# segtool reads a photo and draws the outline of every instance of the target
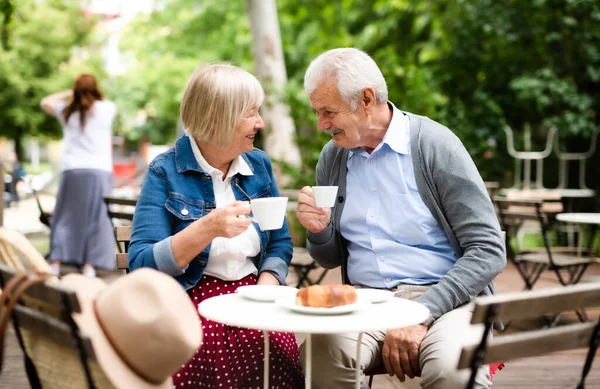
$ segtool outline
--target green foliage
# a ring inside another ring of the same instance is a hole
[[[574,143],[589,143],[589,136],[599,123],[596,113],[600,107],[599,83],[600,63],[600,2],[592,0],[545,0],[529,1],[509,0],[501,2],[481,0],[476,2],[448,1],[436,11],[440,19],[441,33],[439,47],[441,52],[434,66],[442,85],[443,92],[448,98],[448,124],[461,136],[486,179],[498,179],[510,160],[507,156],[502,126],[506,123],[518,132],[526,125],[531,125],[543,141],[548,126],[557,126],[562,139],[580,139]],[[485,160],[486,150],[497,154],[494,162]]]
[[[305,1],[279,0],[277,4],[288,79],[285,97],[295,121],[303,165],[298,169],[286,168],[295,178],[294,187],[314,183],[314,170],[321,148],[330,138],[316,130],[316,121],[303,88],[303,74],[311,60],[327,49],[353,46],[365,50],[377,61],[387,79],[391,102],[401,109],[428,116],[448,126],[462,139],[486,180],[507,180],[512,162],[506,151],[503,127],[506,123],[518,133],[526,126],[532,126],[534,136],[543,140],[547,127],[557,126],[564,149],[585,149],[589,144],[589,136],[599,124],[600,90],[600,2],[596,0],[469,1],[443,0],[432,2],[421,0],[309,0]],[[41,134],[59,137],[60,129],[55,120],[44,115],[38,107],[40,99],[50,93],[70,87],[75,76],[83,71],[97,74],[108,96],[117,102],[120,112],[116,128],[134,143],[145,133],[153,143],[171,142],[174,138],[180,101],[185,83],[195,67],[202,62],[228,61],[252,71],[251,38],[248,19],[243,0],[164,0],[154,13],[140,16],[121,39],[125,57],[132,65],[127,73],[106,80],[97,53],[101,42],[92,33],[96,21],[83,17],[78,0],[0,0],[0,135],[10,138]],[[595,175],[593,185],[600,186],[600,179]]]
[[[278,1],[281,32],[289,79],[288,98],[298,131],[298,141],[303,159],[303,166],[296,174],[293,186],[312,185],[315,181],[314,171],[320,150],[330,137],[320,133],[316,135],[316,120],[303,89],[304,72],[312,59],[325,50],[340,47],[358,47],[369,53],[380,66],[387,80],[390,99],[397,107],[444,121],[446,97],[440,93],[434,74],[428,64],[436,58],[436,50],[431,44],[433,21],[428,2],[400,1],[383,0],[371,2],[348,0],[337,2],[313,0],[301,7],[293,0]]]
[[[98,75],[99,61],[93,59],[87,60],[71,59],[74,47],[86,44],[94,25],[94,21],[84,19],[77,1],[61,0],[44,1],[26,0],[12,1],[0,0],[0,16],[3,44],[0,48],[0,136],[19,139],[28,134],[34,135],[43,134],[56,137],[60,135],[60,128],[56,120],[43,114],[39,107],[40,100],[48,94],[71,87],[74,77],[79,73],[85,71],[93,71]]]
[[[172,0],[165,7],[150,14],[139,17],[126,34],[121,48],[135,58],[130,71],[112,81],[110,88],[122,113],[130,119],[123,125],[123,131],[129,139],[139,139],[142,133],[147,133],[151,142],[164,143],[174,140],[179,113],[179,106],[185,84],[194,69],[201,63],[223,61],[227,61],[252,71],[251,40],[248,21],[242,0],[228,1],[214,1]],[[143,125],[136,118],[140,116],[147,118]]]

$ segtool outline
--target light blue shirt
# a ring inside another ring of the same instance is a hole
[[[455,254],[446,235],[422,200],[417,189],[410,150],[410,122],[408,116],[390,104],[393,109],[393,116],[384,138],[371,154],[360,148],[350,150],[347,165],[347,196],[340,222],[340,232],[348,243],[348,276],[351,283],[377,288],[391,288],[401,283],[416,284],[426,284],[438,282],[456,262]]]

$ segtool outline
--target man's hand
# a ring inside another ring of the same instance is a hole
[[[391,376],[396,375],[401,382],[404,382],[406,376],[412,379],[416,376],[420,376],[421,372],[419,362],[419,349],[422,341],[426,334],[428,327],[424,325],[420,324],[419,325],[403,328],[390,330],[385,334],[382,356],[383,362],[387,372]]]
[[[251,211],[249,203],[245,201],[237,201],[229,205],[221,208],[216,208],[207,215],[210,221],[210,230],[214,231],[215,235],[218,237],[232,238],[239,235],[247,230],[252,221],[247,216]]]
[[[313,233],[320,233],[329,225],[331,216],[331,208],[317,208],[315,202],[311,186],[306,186],[302,188],[298,197],[297,216],[298,221],[309,231]]]

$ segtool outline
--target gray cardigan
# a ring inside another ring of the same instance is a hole
[[[455,253],[457,261],[450,271],[417,300],[430,309],[432,315],[435,319],[481,294],[489,295],[493,293],[492,281],[506,266],[505,247],[494,209],[481,177],[473,161],[458,137],[447,128],[427,118],[404,112],[410,117],[410,144],[416,182],[421,198],[445,232]],[[342,278],[344,283],[349,283],[346,268],[348,253],[345,240],[340,233],[340,221],[346,195],[346,177],[348,150],[337,147],[330,141],[322,150],[317,167],[317,185],[339,185],[338,200],[332,211],[332,221],[325,230],[317,234],[307,233],[307,248],[312,257],[324,268],[342,267]]]

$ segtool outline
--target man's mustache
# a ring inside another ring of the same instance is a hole
[[[336,135],[343,132],[344,131],[338,128],[330,128],[323,131],[330,136]]]

